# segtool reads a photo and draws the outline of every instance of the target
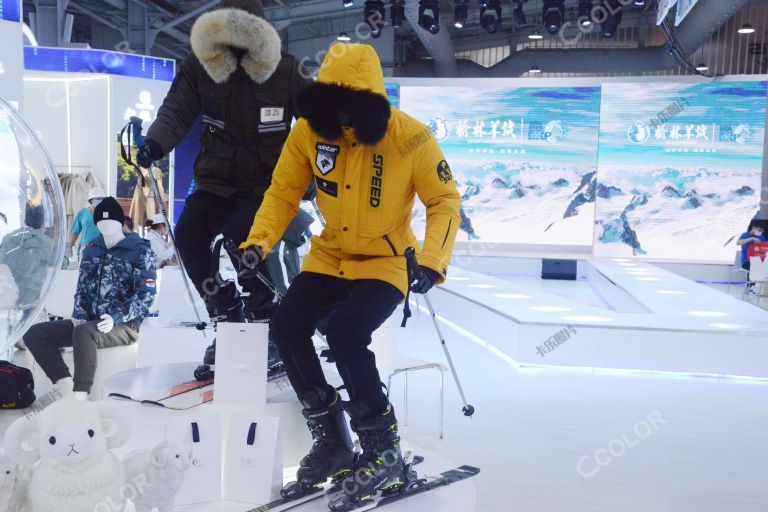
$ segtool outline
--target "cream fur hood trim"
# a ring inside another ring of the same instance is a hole
[[[212,11],[199,17],[192,28],[190,39],[192,50],[210,77],[217,83],[225,83],[236,70],[239,61],[230,47],[244,48],[247,52],[240,64],[253,81],[259,84],[266,82],[275,71],[281,59],[281,40],[276,30],[265,20],[240,9],[226,8]]]

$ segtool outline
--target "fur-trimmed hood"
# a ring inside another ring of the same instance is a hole
[[[370,45],[336,43],[329,50],[319,70],[317,81],[303,89],[297,96],[297,108],[300,116],[306,118],[313,130],[322,137],[332,141],[340,138],[342,134],[342,126],[338,111],[345,111],[352,115],[350,125],[354,128],[357,139],[362,143],[368,145],[375,145],[385,137],[391,114],[391,107],[386,95],[383,73],[379,57]]]
[[[239,63],[251,79],[258,84],[266,82],[276,70],[281,59],[281,41],[276,29],[265,20],[241,9],[225,8],[211,11],[199,17],[193,26],[190,37],[192,50],[210,77],[217,83],[225,83],[236,70]],[[245,49],[246,53],[239,62],[232,47]]]

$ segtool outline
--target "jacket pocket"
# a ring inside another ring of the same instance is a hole
[[[398,256],[399,255],[397,249],[387,234],[386,234],[382,236],[384,237],[383,238],[389,246],[394,256]]]

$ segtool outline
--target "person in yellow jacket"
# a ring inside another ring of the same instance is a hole
[[[357,501],[375,493],[375,489],[397,484],[403,473],[395,415],[383,391],[373,353],[368,349],[372,334],[394,311],[410,290],[422,294],[445,279],[453,244],[460,222],[460,198],[445,157],[426,126],[388,104],[380,61],[371,45],[338,43],[331,48],[319,70],[317,81],[298,95],[299,118],[289,135],[247,240],[239,247],[252,265],[265,256],[285,231],[312,179],[316,180],[318,206],[327,223],[321,235],[314,237],[300,273],[294,281],[271,322],[271,330],[315,441],[311,453],[300,462],[298,485],[285,492],[303,492],[334,477],[359,470],[370,472],[369,484],[348,495]],[[326,337],[351,400],[345,406],[364,451],[353,465],[352,446],[337,391],[327,384],[311,340],[318,322],[327,318]],[[410,224],[416,194],[427,207],[426,237],[417,257],[422,270],[414,283],[409,283],[404,251],[419,245]]]

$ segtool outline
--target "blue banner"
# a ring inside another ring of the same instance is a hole
[[[0,0],[0,19],[13,22],[21,22],[21,7],[20,0]]]
[[[60,72],[107,74],[166,81],[172,81],[175,74],[175,60],[101,50],[36,47],[24,47],[25,70]]]

